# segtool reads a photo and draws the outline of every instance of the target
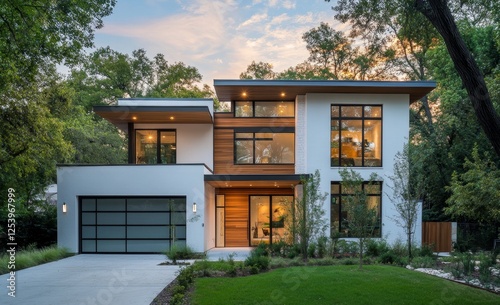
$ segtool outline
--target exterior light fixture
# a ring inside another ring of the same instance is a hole
[[[62,212],[65,213],[67,212],[67,204],[64,202],[62,206]]]
[[[194,201],[192,207],[193,213],[196,213],[197,211],[197,206],[195,202]]]
[[[170,116],[170,120],[174,120],[176,118],[174,116]]]
[[[137,117],[135,116],[132,117],[133,120],[137,120]]]

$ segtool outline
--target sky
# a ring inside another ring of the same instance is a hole
[[[346,26],[334,20],[334,13],[331,8],[336,1],[326,2],[322,0],[250,0],[246,1],[226,0],[118,0],[112,14],[104,19],[104,27],[96,31],[95,44],[96,48],[109,46],[113,50],[131,55],[133,50],[144,49],[151,60],[158,53],[164,54],[169,63],[180,62],[197,68],[203,77],[203,83],[213,85],[213,79],[237,79],[253,60],[273,63],[274,71],[279,72],[305,61],[308,57],[306,46],[301,37],[306,31],[319,26],[321,22],[326,22],[338,30],[344,30]]]

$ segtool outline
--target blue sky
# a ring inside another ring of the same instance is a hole
[[[203,76],[203,83],[212,85],[214,79],[226,79],[237,78],[253,60],[273,63],[275,71],[281,71],[302,62],[307,59],[308,53],[301,37],[303,33],[312,28],[319,26],[320,22],[327,22],[340,31],[346,27],[334,20],[334,13],[331,8],[335,1],[329,3],[322,0],[250,0],[246,1],[224,0],[118,0],[113,14],[104,19],[104,27],[96,32],[95,39],[96,47],[110,46],[113,50],[129,54],[134,50],[144,48],[150,58],[161,52],[170,63],[181,61],[188,65],[196,67]]]

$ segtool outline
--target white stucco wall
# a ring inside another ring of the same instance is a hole
[[[396,153],[401,150],[409,135],[409,95],[401,94],[307,94],[305,102],[305,113],[297,115],[297,120],[304,114],[307,125],[306,132],[307,138],[305,159],[304,166],[306,173],[314,173],[315,169],[320,169],[321,179],[321,191],[330,194],[330,181],[340,181],[339,168],[331,167],[330,156],[331,104],[370,104],[383,105],[382,148],[383,167],[372,167],[368,168],[356,167],[350,167],[359,173],[367,181],[371,173],[375,173],[384,180],[382,204],[382,236],[391,243],[398,239],[405,240],[404,233],[401,228],[397,226],[393,219],[395,212],[386,192],[391,191],[385,184],[393,171],[393,160]],[[324,206],[326,215],[330,216],[330,201],[326,200]],[[417,230],[415,241],[421,241],[421,230]]]
[[[74,253],[79,252],[79,237],[78,196],[186,196],[187,239],[187,245],[200,252],[205,250],[204,227],[205,200],[204,165],[200,164],[190,165],[128,165],[106,166],[59,166],[57,171],[58,193],[57,214],[58,232],[58,246],[67,248]],[[192,206],[193,202],[197,202],[197,213],[193,213]],[[67,213],[61,212],[64,201],[67,205]]]
[[[215,235],[216,235],[215,231],[216,225],[215,220],[216,222],[215,205],[216,207],[215,200],[215,188],[205,182],[205,205],[204,207],[205,211],[204,213],[205,217],[203,227],[204,225],[205,250],[207,250],[215,247]]]
[[[176,151],[177,163],[181,164],[184,163],[203,163],[213,170],[213,124],[135,124],[135,129],[172,129],[176,130],[177,141],[176,145],[177,153]]]

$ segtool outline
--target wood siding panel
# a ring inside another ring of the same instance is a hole
[[[216,194],[225,194],[225,247],[247,247],[250,245],[249,238],[249,195],[293,195],[293,189],[217,189]]]
[[[451,222],[423,222],[422,231],[422,244],[433,246],[433,250],[436,252],[451,252],[452,248],[452,229]]]
[[[295,118],[245,118],[225,117],[221,118],[216,113],[214,128],[228,128],[241,127],[245,128],[250,127],[269,127],[273,128],[288,127],[295,127]]]
[[[265,164],[249,165],[234,165],[234,131],[231,129],[214,129],[214,174],[230,174],[234,175],[243,174],[295,174],[295,165],[291,164],[277,164],[269,165]]]

